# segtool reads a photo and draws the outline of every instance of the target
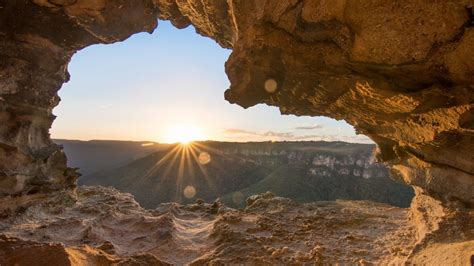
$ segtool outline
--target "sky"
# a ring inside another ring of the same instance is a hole
[[[248,141],[315,140],[340,141],[372,143],[367,137],[355,134],[354,129],[345,122],[322,117],[298,117],[291,115],[281,115],[278,108],[260,105],[245,109],[237,105],[228,103],[224,98],[224,92],[230,85],[224,70],[224,64],[232,51],[222,48],[212,40],[196,34],[193,26],[179,31],[168,22],[160,21],[158,27],[153,34],[143,33],[135,34],[123,42],[106,45],[93,45],[78,52],[74,55],[68,69],[72,79],[58,91],[62,102],[52,111],[57,117],[50,132],[53,138],[87,140],[97,139],[172,142],[188,140]]]

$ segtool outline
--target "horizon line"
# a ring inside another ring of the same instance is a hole
[[[189,142],[210,142],[233,143],[273,143],[296,142],[328,142],[333,143],[337,142],[353,144],[358,144],[375,145],[375,143],[354,142],[350,142],[341,140],[273,140],[251,141],[231,141],[217,140],[207,139],[205,140],[194,140]],[[52,138],[53,142],[55,140],[78,141],[84,142],[101,141],[127,142],[135,142],[145,144],[145,143],[166,144],[171,145],[180,144],[180,142],[164,142],[144,140],[134,140],[112,139],[86,139],[88,140],[80,139],[56,138]]]

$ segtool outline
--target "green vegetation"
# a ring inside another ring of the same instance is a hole
[[[194,202],[198,197],[209,202],[219,198],[228,206],[241,207],[245,206],[245,198],[254,194],[270,191],[279,196],[290,198],[302,202],[343,199],[376,201],[402,207],[408,207],[413,195],[412,189],[405,185],[397,183],[389,178],[389,173],[386,167],[373,161],[373,145],[338,142],[273,142],[241,143],[213,142],[207,141],[189,147],[179,146],[172,146],[165,150],[155,152],[117,168],[105,170],[79,178],[79,185],[96,185],[111,186],[134,195],[138,202],[145,207],[154,208],[160,203],[174,201],[185,203]],[[196,158],[201,152],[208,152],[212,158],[209,164],[201,165]],[[183,191],[189,185],[195,189],[195,196],[184,195]]]

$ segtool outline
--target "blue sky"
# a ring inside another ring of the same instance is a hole
[[[220,47],[212,40],[198,35],[192,27],[181,30],[176,29],[168,22],[161,22],[153,34],[143,33],[134,35],[124,42],[107,45],[96,45],[85,48],[74,56],[69,66],[71,80],[63,86],[59,93],[62,100],[53,113],[58,116],[51,130],[52,138],[59,138],[89,140],[94,139],[107,139],[170,142],[175,141],[174,135],[193,131],[194,138],[233,141],[290,140],[341,140],[355,142],[371,142],[364,136],[356,136],[352,127],[344,122],[321,117],[301,117],[281,115],[278,108],[260,105],[247,109],[227,102],[224,98],[224,92],[230,85],[224,71],[224,64],[231,51]]]

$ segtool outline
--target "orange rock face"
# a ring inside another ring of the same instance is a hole
[[[125,39],[133,33],[154,30],[158,18],[169,20],[179,28],[192,24],[199,34],[212,38],[222,46],[233,50],[225,68],[232,86],[224,94],[228,101],[247,107],[260,103],[276,106],[285,114],[324,116],[345,120],[354,126],[358,132],[369,136],[378,144],[380,160],[392,166],[393,177],[416,187],[418,195],[412,211],[414,219],[420,223],[420,237],[433,230],[439,230],[444,223],[466,224],[462,217],[470,213],[474,205],[474,55],[473,0],[436,1],[416,0],[406,1],[326,0],[262,1],[244,0],[222,1],[141,0],[137,1],[34,0],[30,1],[0,1],[0,194],[3,198],[73,189],[77,173],[67,168],[65,155],[49,138],[48,130],[53,120],[52,108],[60,102],[56,92],[68,78],[67,65],[73,53],[82,48],[95,43],[110,43]],[[463,226],[461,239],[471,239]]]

